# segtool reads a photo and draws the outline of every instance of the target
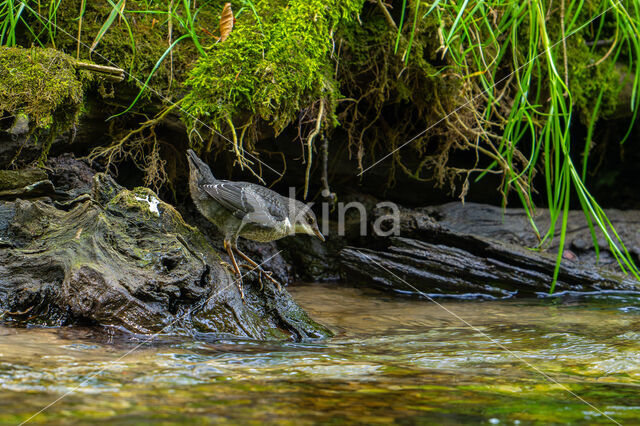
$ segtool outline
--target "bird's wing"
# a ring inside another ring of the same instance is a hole
[[[242,220],[246,220],[258,225],[269,227],[273,226],[274,219],[279,220],[271,214],[269,206],[266,206],[264,199],[257,194],[252,187],[253,185],[242,182],[218,181],[214,184],[210,184],[202,185],[202,189],[217,202],[228,210],[236,217]]]

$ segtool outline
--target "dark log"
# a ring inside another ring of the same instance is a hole
[[[473,204],[451,203],[443,206],[403,211],[400,237],[393,237],[373,247],[346,247],[339,253],[344,274],[347,280],[408,293],[471,298],[505,298],[517,296],[528,296],[549,292],[556,263],[557,244],[541,251],[528,249],[538,242],[523,210],[517,209],[502,210],[498,207]],[[555,290],[559,291],[639,290],[638,282],[634,277],[622,274],[612,262],[603,238],[599,239],[603,262],[596,263],[595,252],[590,244],[590,236],[583,212],[571,212],[567,243]],[[610,216],[637,261],[638,257],[640,213],[611,211]],[[548,212],[540,210],[536,219],[543,232],[550,226]]]

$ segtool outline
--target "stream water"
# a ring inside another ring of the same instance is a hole
[[[475,327],[471,328],[435,303],[337,285],[301,285],[289,288],[297,301],[317,320],[333,329],[337,336],[326,341],[299,343],[270,343],[242,340],[207,342],[192,339],[169,340],[135,349],[135,343],[96,339],[96,329],[19,329],[0,326],[0,424],[19,424],[62,395],[69,394],[31,420],[35,423],[82,424],[103,421],[120,424],[160,423],[283,424],[333,423],[384,424],[561,424],[640,423],[640,296],[616,294],[501,301],[439,301],[445,307]]]

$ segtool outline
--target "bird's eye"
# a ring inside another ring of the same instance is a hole
[[[313,224],[315,221],[316,220],[312,217],[308,217],[308,222],[309,224]]]

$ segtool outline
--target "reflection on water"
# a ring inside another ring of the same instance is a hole
[[[466,422],[492,424],[570,423],[578,424],[611,423],[602,414],[575,398],[557,384],[551,383],[522,360],[538,367],[620,423],[636,423],[640,417],[640,296],[607,295],[522,301],[476,302],[440,302],[477,328],[473,330],[432,302],[392,297],[387,294],[332,285],[308,285],[291,288],[294,297],[315,318],[337,332],[330,341],[283,344],[225,340],[213,343],[184,339],[138,349],[123,357],[136,345],[129,342],[109,344],[92,329],[17,329],[0,327],[0,424],[17,424],[68,391],[75,390],[32,421],[54,423],[105,421],[129,424],[151,421],[166,423],[268,423],[303,424],[318,422],[378,424],[382,423],[445,424]],[[483,333],[511,350],[507,352],[492,343]]]

